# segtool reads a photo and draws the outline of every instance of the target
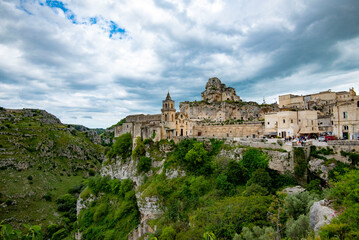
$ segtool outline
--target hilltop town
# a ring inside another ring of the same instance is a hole
[[[217,77],[209,79],[205,87],[205,91],[201,93],[202,101],[184,102],[179,103],[180,112],[175,111],[175,102],[168,93],[162,104],[161,114],[151,115],[128,115],[124,124],[115,128],[115,138],[125,133],[131,133],[132,137],[152,138],[155,142],[164,139],[179,139],[184,137],[207,138],[252,138],[275,137],[290,139],[301,137],[315,137],[332,135],[339,139],[359,139],[359,98],[353,88],[348,91],[334,92],[330,90],[303,96],[289,94],[279,96],[279,103],[269,104],[260,104],[253,102],[243,102],[237,94],[234,88],[225,86]]]

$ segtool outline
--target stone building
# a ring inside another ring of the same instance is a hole
[[[279,96],[279,108],[293,108],[303,110],[305,109],[310,110],[318,110],[325,114],[332,114],[332,109],[338,102],[338,104],[349,101],[352,101],[356,94],[354,88],[350,88],[349,91],[334,92],[330,90],[312,94],[302,96],[289,94]]]
[[[347,139],[354,139],[359,140],[359,96],[355,96],[352,101],[346,102],[339,104],[333,108],[333,115],[332,119],[333,123],[333,131],[336,136],[340,138]]]
[[[175,103],[172,99],[169,93],[162,102],[161,114],[149,115],[131,115],[126,117],[126,122],[121,126],[115,128],[115,138],[125,133],[130,132],[134,138],[141,137],[144,139],[149,138],[153,138],[155,142],[164,139],[171,139],[185,137],[259,137],[263,136],[263,124],[257,119],[264,118],[265,113],[277,110],[277,105],[265,105],[261,106],[254,102],[242,103],[233,88],[228,88],[217,78],[210,78],[206,86],[206,90],[202,94],[202,98],[207,99],[202,102],[190,102],[180,103],[180,112],[176,112]]]
[[[264,135],[271,136],[276,136],[284,138],[293,138],[305,135],[319,135],[320,131],[318,125],[318,111],[304,110],[302,111],[283,111],[269,114],[265,115],[265,128]]]

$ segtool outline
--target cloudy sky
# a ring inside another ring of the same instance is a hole
[[[269,102],[274,102],[278,95],[287,93],[306,94],[331,89],[337,91],[347,90],[352,86],[359,92],[359,1],[313,0],[309,1],[283,0],[260,1],[256,0],[67,0],[60,1],[45,0],[0,0],[0,106],[7,108],[35,108],[44,109],[60,118],[62,122],[80,124],[90,127],[108,127],[130,114],[160,113],[161,103],[169,90],[175,102],[199,100],[208,78],[216,76],[226,84],[235,88],[239,96],[246,101]]]

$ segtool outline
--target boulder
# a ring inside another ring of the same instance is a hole
[[[309,215],[311,228],[316,232],[325,224],[329,224],[331,221],[335,216],[335,210],[330,207],[330,201],[329,201],[325,199],[314,203],[310,209]]]

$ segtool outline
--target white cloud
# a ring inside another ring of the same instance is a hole
[[[0,105],[6,107],[33,107],[45,109],[60,117],[62,121],[82,124],[92,127],[108,127],[130,113],[159,113],[161,102],[169,89],[175,101],[199,99],[207,78],[214,76],[221,78],[228,86],[235,86],[244,99],[262,101],[263,95],[273,96],[288,92],[315,90],[311,84],[317,81],[319,89],[347,87],[356,83],[358,66],[358,31],[355,22],[355,15],[344,8],[337,10],[333,4],[326,4],[321,0],[311,2],[278,0],[266,2],[258,1],[195,0],[191,1],[160,0],[144,1],[131,0],[117,1],[109,0],[61,1],[69,11],[65,14],[60,8],[49,8],[44,0],[0,1]],[[337,11],[336,24],[344,26],[334,30],[326,38],[332,17],[331,11]],[[126,32],[114,34],[110,39],[111,21]],[[357,9],[357,3],[349,1],[351,9]],[[69,17],[75,15],[76,25]],[[349,17],[353,24],[347,23]],[[95,25],[91,19],[96,18]]]

